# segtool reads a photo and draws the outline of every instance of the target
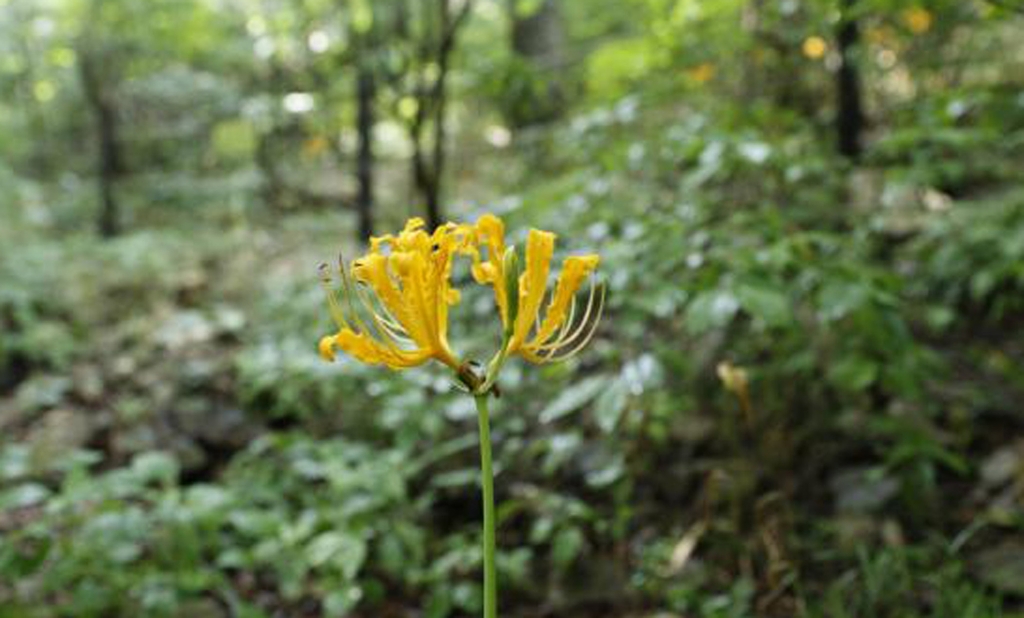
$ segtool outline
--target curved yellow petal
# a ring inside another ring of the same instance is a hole
[[[527,346],[531,348],[544,345],[565,321],[571,301],[583,282],[597,266],[599,261],[599,256],[594,255],[568,257],[565,261],[558,279],[553,297],[547,309],[544,319],[533,338]]]
[[[434,338],[433,344],[438,353],[438,359],[453,367],[458,365],[450,349],[447,337],[448,329],[448,307],[458,302],[460,294],[450,286],[451,267],[454,253],[462,242],[464,229],[459,226],[449,224],[436,230],[431,239],[425,294],[426,309],[432,317],[435,327],[432,334]]]
[[[343,329],[333,336],[330,345],[332,352],[334,347],[338,348],[360,361],[369,364],[382,364],[393,369],[407,368],[419,365],[427,361],[431,356],[428,350],[399,350],[386,346],[365,333],[357,333],[349,329]],[[325,345],[322,340],[321,346]]]
[[[527,241],[525,270],[520,277],[518,309],[514,333],[509,345],[509,352],[515,352],[525,341],[537,318],[541,304],[545,295],[551,260],[553,255],[556,235],[550,232],[531,229]]]
[[[472,251],[474,263],[471,269],[472,274],[477,283],[491,285],[495,293],[495,301],[499,309],[503,325],[507,325],[508,315],[508,300],[504,284],[503,257],[505,252],[504,233],[505,235],[504,223],[497,217],[491,214],[485,214],[478,219],[474,227],[476,245],[485,247],[487,252],[486,261],[482,259],[478,250]]]
[[[379,253],[371,253],[353,263],[352,274],[356,280],[368,284],[387,309],[391,312],[413,340],[422,345],[429,339],[426,327],[418,311],[409,305],[405,288],[405,282],[401,277],[401,268],[395,268],[403,285],[402,290],[398,288],[389,271],[389,264],[401,263],[408,254],[402,252],[386,256]]]
[[[335,358],[335,354],[334,350],[335,346],[335,338],[332,334],[321,338],[318,344],[319,355],[325,360],[329,362],[333,362]]]

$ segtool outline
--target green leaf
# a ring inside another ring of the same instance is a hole
[[[855,311],[870,300],[870,290],[864,285],[856,282],[836,281],[825,284],[818,293],[817,298],[819,313],[824,320],[830,321],[838,320]]]
[[[351,584],[340,590],[333,591],[325,596],[323,604],[324,616],[331,618],[341,618],[350,614],[351,610],[354,609],[363,596],[362,590],[358,585]]]
[[[539,418],[542,423],[550,423],[578,410],[595,398],[608,384],[608,377],[604,375],[591,377],[567,387],[557,398],[541,411]]]
[[[351,580],[355,578],[362,566],[367,554],[366,543],[359,538],[336,531],[329,531],[314,537],[306,547],[306,555],[310,565],[315,568],[324,566],[329,564],[339,568],[346,578]]]
[[[749,313],[769,326],[783,326],[791,322],[792,317],[790,301],[786,294],[774,288],[758,284],[746,284],[737,288],[736,295],[742,307]]]
[[[171,485],[177,480],[179,469],[178,463],[174,456],[168,453],[157,451],[140,453],[134,457],[131,464],[132,471],[144,482],[155,481],[165,485]]]
[[[614,430],[626,408],[628,397],[627,387],[620,378],[612,382],[607,387],[597,398],[593,412],[596,421],[599,428],[607,434]]]
[[[726,290],[715,290],[700,294],[690,303],[686,317],[686,324],[691,333],[700,334],[716,328],[720,328],[728,324],[734,317],[740,307],[739,299],[731,292]]]
[[[878,364],[868,358],[857,355],[853,355],[842,358],[829,371],[829,379],[838,386],[849,391],[860,391],[865,389],[875,382],[878,376],[879,368]]]
[[[560,570],[564,570],[574,562],[581,553],[585,544],[585,539],[581,530],[575,526],[570,526],[559,531],[552,541],[551,556],[552,561],[556,569]]]
[[[25,483],[0,493],[0,511],[10,509],[26,507],[41,503],[51,495],[51,491],[46,487],[37,483]]]

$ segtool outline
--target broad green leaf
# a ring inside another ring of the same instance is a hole
[[[340,569],[347,579],[353,579],[362,567],[367,554],[367,546],[363,540],[354,536],[335,531],[329,531],[321,534],[313,538],[307,546],[306,555],[310,565],[315,568],[330,564]]]
[[[852,355],[841,358],[829,371],[829,377],[831,381],[841,388],[852,391],[859,391],[865,389],[875,382],[878,376],[879,368],[877,363],[865,357],[857,355]]]
[[[540,423],[550,423],[578,410],[591,401],[604,389],[608,386],[609,380],[607,376],[594,376],[572,384],[563,390],[558,397],[542,410],[539,416]]]
[[[613,431],[626,408],[626,404],[628,400],[628,390],[623,381],[619,379],[610,382],[607,387],[597,398],[593,411],[595,419],[599,428],[606,433]]]
[[[777,289],[758,284],[746,284],[739,286],[736,290],[736,295],[743,308],[749,313],[762,321],[769,326],[783,326],[789,323],[792,318],[791,307],[789,299],[785,294]]]
[[[0,511],[26,507],[41,503],[49,497],[52,492],[46,487],[38,483],[25,483],[2,492],[0,492]]]
[[[701,293],[689,305],[686,316],[686,324],[691,333],[701,334],[713,329],[725,326],[733,319],[740,307],[739,299],[732,292],[724,290],[715,290]]]
[[[134,457],[131,464],[132,471],[141,478],[143,482],[155,481],[165,485],[169,485],[176,481],[179,471],[179,464],[172,454],[163,452],[153,451],[139,454]]]
[[[581,530],[576,526],[570,526],[560,530],[555,536],[552,542],[551,553],[552,561],[556,569],[563,570],[569,566],[575,561],[582,551],[585,545],[585,538]]]

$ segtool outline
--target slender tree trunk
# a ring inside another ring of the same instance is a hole
[[[49,134],[46,120],[45,107],[37,104],[33,92],[33,88],[37,81],[36,59],[41,56],[33,46],[30,38],[31,28],[20,28],[15,32],[21,35],[15,38],[16,47],[21,56],[24,68],[20,76],[20,82],[23,87],[25,103],[21,106],[26,117],[26,122],[35,137],[29,160],[34,171],[40,176],[47,175],[52,169],[52,158],[49,151]]]
[[[565,30],[559,0],[543,0],[535,10],[526,16],[520,15],[518,10],[519,0],[507,0],[511,16],[511,40],[513,52],[523,61],[523,73],[514,77],[523,81],[519,86],[517,96],[520,100],[510,102],[509,119],[514,126],[520,127],[557,119],[563,114],[565,105],[565,86],[562,82],[560,70],[564,64]]]
[[[98,109],[100,141],[100,188],[102,205],[99,222],[99,230],[102,236],[111,237],[120,233],[121,229],[118,203],[114,194],[114,186],[116,178],[120,171],[120,153],[117,135],[117,128],[116,111],[112,105],[106,104]]]
[[[443,213],[441,202],[440,180],[443,167],[439,167],[436,160],[432,163],[427,160],[426,146],[423,138],[424,126],[413,130],[413,167],[414,183],[417,190],[424,202],[428,227],[432,230],[442,223]],[[434,145],[434,154],[436,157],[439,142],[435,141]],[[435,140],[437,136],[435,132]]]
[[[373,233],[374,188],[373,183],[374,172],[373,129],[375,121],[374,107],[376,91],[375,79],[371,70],[364,66],[360,66],[357,75],[357,124],[358,142],[357,165],[358,190],[357,205],[359,220],[359,232],[362,239],[368,239]]]
[[[431,184],[426,197],[426,212],[429,229],[434,230],[442,224],[444,217],[440,200],[440,195],[439,188],[436,184]]]
[[[455,33],[452,29],[451,18],[447,0],[440,0],[441,9],[442,41],[438,54],[438,64],[439,68],[437,81],[434,87],[435,95],[435,104],[432,124],[434,131],[433,141],[431,193],[427,200],[427,215],[432,230],[442,223],[441,191],[446,159],[446,134],[445,119],[447,104],[447,79],[450,68],[450,58],[455,42]]]
[[[446,161],[446,139],[445,118],[447,98],[447,80],[450,69],[451,56],[455,48],[458,32],[470,13],[473,0],[466,0],[456,15],[452,16],[450,0],[437,0],[438,16],[438,27],[435,44],[428,43],[423,47],[428,53],[420,60],[425,63],[434,62],[438,69],[432,81],[422,77],[416,89],[418,105],[416,115],[410,126],[410,135],[413,146],[412,166],[415,187],[424,200],[428,224],[433,230],[443,222],[444,216],[442,205],[442,184]]]
[[[98,217],[98,230],[102,237],[112,237],[121,232],[119,205],[115,193],[115,183],[122,170],[122,159],[117,132],[117,110],[96,65],[96,59],[89,50],[79,52],[79,69],[84,92],[95,117],[96,124],[98,153],[97,169],[99,186],[100,210]]]
[[[426,211],[429,229],[435,229],[441,218],[439,198],[437,188],[432,184],[433,174],[426,159],[425,147],[423,134],[426,129],[426,114],[422,111],[418,111],[410,130],[412,145],[413,145],[412,162],[413,179],[415,188],[423,200]],[[425,101],[421,98],[421,110]]]
[[[861,138],[864,121],[859,73],[854,56],[861,39],[857,21],[852,13],[857,0],[842,0],[842,16],[837,33],[837,45],[840,58],[840,65],[836,75],[837,101],[836,124],[838,152],[853,160],[858,159],[862,151]]]
[[[280,209],[284,203],[285,188],[283,179],[277,168],[273,144],[279,130],[275,127],[265,132],[260,132],[258,136],[254,156],[254,161],[259,169],[262,176],[261,194],[265,204],[270,210]]]

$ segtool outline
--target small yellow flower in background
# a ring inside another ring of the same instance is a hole
[[[903,21],[910,31],[918,35],[923,34],[931,29],[934,18],[931,12],[921,7],[912,7],[903,11],[901,15]]]
[[[331,288],[329,275],[325,274],[330,309],[339,331],[320,340],[319,351],[326,360],[333,360],[337,348],[368,364],[382,364],[394,369],[414,367],[433,358],[456,370],[459,364],[448,343],[448,308],[459,301],[458,291],[450,288],[450,272],[454,255],[465,247],[469,232],[466,227],[447,223],[428,235],[422,219],[412,218],[399,235],[372,238],[369,253],[352,263],[350,274],[341,263],[342,298]]]
[[[748,374],[745,368],[735,365],[728,361],[724,361],[717,364],[716,372],[726,391],[732,393],[739,401],[748,425],[752,427],[754,423],[754,410],[751,401],[749,390],[749,381]]]
[[[749,384],[747,373],[744,368],[738,367],[727,361],[723,361],[717,365],[716,370],[718,376],[726,390],[735,394],[746,392]]]
[[[708,82],[714,78],[715,74],[715,66],[710,63],[703,63],[687,70],[687,76],[694,81],[701,84]]]
[[[865,31],[865,37],[871,44],[885,44],[890,38],[890,34],[884,27],[872,26]]]
[[[309,138],[304,141],[302,145],[302,154],[305,159],[314,159],[328,150],[329,144],[327,139],[323,136],[318,135]]]
[[[828,43],[821,37],[816,35],[806,38],[802,45],[802,53],[808,58],[816,60],[822,58],[828,50]]]

